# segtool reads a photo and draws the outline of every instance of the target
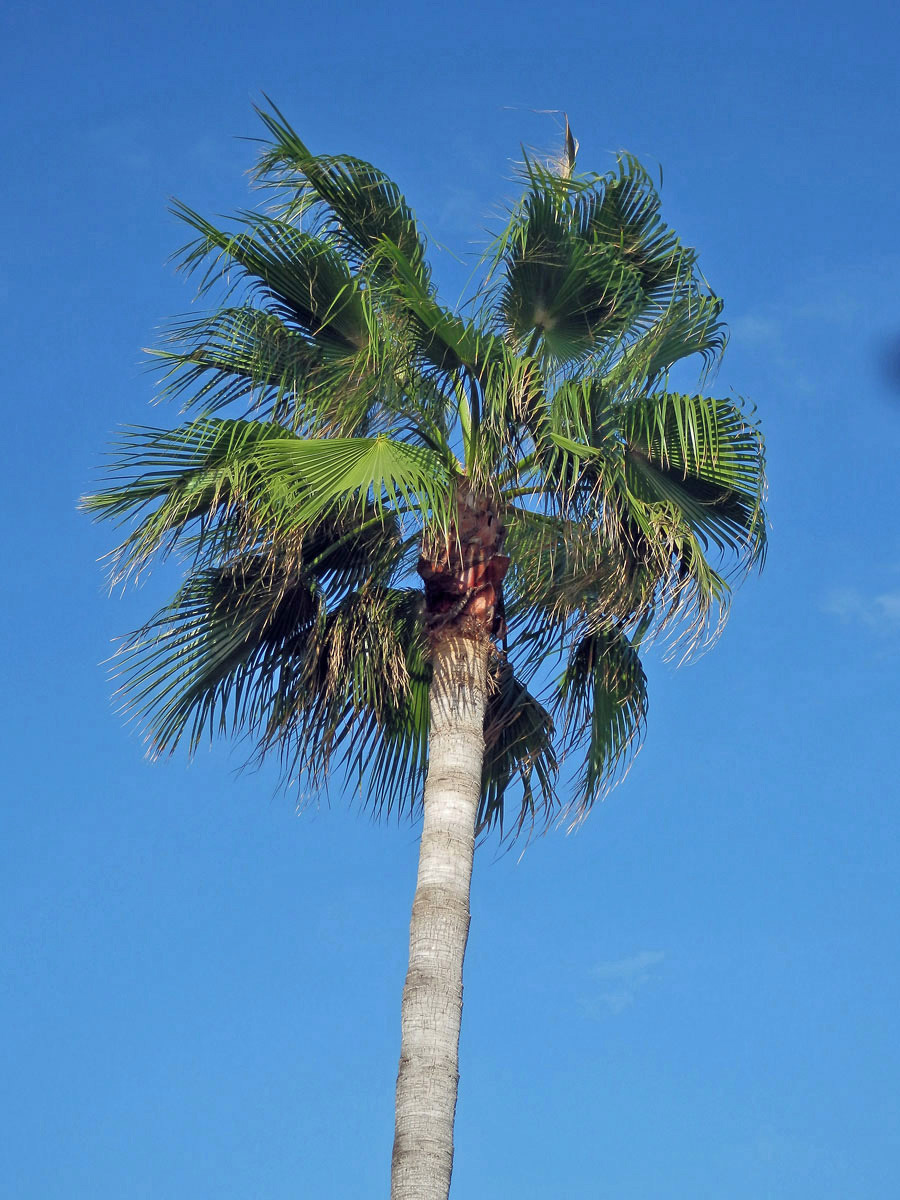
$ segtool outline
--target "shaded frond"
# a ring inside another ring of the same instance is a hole
[[[261,751],[277,750],[288,774],[307,777],[318,786],[325,781],[333,760],[347,767],[376,810],[397,808],[412,813],[419,801],[426,763],[428,716],[427,693],[429,674],[425,659],[420,596],[415,590],[366,587],[347,595],[322,617],[301,658],[283,664],[279,687],[261,742]]]
[[[525,828],[548,822],[557,804],[555,790],[558,768],[554,739],[555,728],[551,714],[515,675],[509,662],[501,660],[494,665],[485,719],[485,753],[478,821],[479,832],[496,827],[502,835],[505,829],[514,835]],[[518,813],[510,814],[507,810],[513,802],[518,805]],[[514,786],[515,801],[511,800],[510,791]]]
[[[660,198],[649,174],[634,156],[622,152],[618,157],[617,171],[597,180],[593,187],[582,189],[574,199],[574,222],[581,235],[595,245],[606,245],[615,251],[639,275],[641,292],[646,299],[662,307],[676,296],[678,288],[690,285],[696,260],[695,252],[682,244],[675,232],[662,221]]]
[[[325,373],[326,360],[309,339],[287,326],[277,315],[248,305],[222,308],[200,317],[172,324],[169,329],[168,347],[149,351],[161,363],[165,371],[161,398],[182,399],[185,409],[202,405],[206,414],[245,400],[249,408],[266,415],[292,414],[299,396],[316,386],[316,379]]]
[[[261,558],[255,557],[192,575],[171,602],[131,639],[119,656],[118,667],[127,680],[120,691],[125,706],[143,730],[155,754],[171,751],[185,738],[191,751],[206,737],[256,731],[263,725],[276,698],[283,663],[303,655],[319,615],[320,600],[312,580],[284,570]]]
[[[581,819],[616,778],[624,774],[638,746],[645,727],[648,701],[645,675],[635,646],[621,630],[609,625],[595,628],[584,634],[573,646],[560,684],[557,710],[563,722],[567,751],[584,753],[584,764],[579,781],[579,796],[570,807],[576,820]]]
[[[526,157],[524,172],[527,189],[494,247],[493,262],[503,273],[495,301],[504,327],[520,346],[537,349],[562,363],[578,360],[605,348],[607,353],[623,335],[630,340],[643,328],[651,327],[668,307],[687,297],[704,295],[694,274],[695,256],[661,220],[658,195],[646,171],[631,155],[619,155],[617,170],[609,175],[568,176],[546,168]]]
[[[308,335],[324,353],[353,354],[368,347],[370,327],[358,281],[334,247],[282,219],[249,214],[243,218],[244,229],[236,234],[221,230],[182,203],[176,201],[172,211],[201,235],[186,246],[178,257],[182,267],[190,272],[206,264],[200,287],[202,294],[234,273],[244,282],[250,294],[258,297],[276,314]]]
[[[504,242],[503,264],[505,277],[497,303],[507,331],[521,344],[541,345],[548,354],[560,361],[575,359],[593,349],[599,339],[617,334],[640,299],[640,277],[613,247],[581,237],[573,226],[571,191],[557,176],[532,174],[532,188],[523,199]]]

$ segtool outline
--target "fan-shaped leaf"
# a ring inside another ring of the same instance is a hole
[[[322,210],[318,215],[321,230],[351,259],[360,265],[365,265],[384,237],[394,243],[414,267],[419,278],[427,284],[427,270],[424,258],[424,243],[413,214],[397,185],[383,172],[365,161],[346,155],[314,156],[271,101],[270,110],[256,109],[273,139],[260,159],[256,177],[261,181],[289,191],[287,211],[291,217],[307,212],[317,204]]]

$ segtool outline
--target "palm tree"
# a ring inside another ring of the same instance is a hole
[[[508,837],[563,817],[578,821],[626,767],[643,731],[648,699],[638,647],[653,632],[672,627],[688,650],[706,640],[726,615],[731,577],[760,563],[765,544],[762,438],[740,402],[668,390],[669,369],[691,355],[713,364],[724,346],[722,306],[697,273],[696,257],[660,219],[658,194],[645,170],[627,154],[605,175],[575,173],[575,142],[568,130],[562,161],[548,166],[527,155],[521,173],[524,191],[483,262],[483,279],[461,312],[443,307],[431,278],[422,231],[397,186],[377,168],[350,156],[314,156],[275,108],[259,112],[269,134],[255,176],[272,200],[266,212],[243,212],[226,232],[181,204],[174,211],[194,231],[180,263],[201,273],[200,294],[219,289],[217,308],[177,325],[161,350],[165,394],[182,399],[187,418],[178,428],[132,428],[123,434],[108,484],[84,503],[93,514],[131,521],[113,570],[122,579],[175,550],[185,561],[185,580],[175,597],[122,647],[123,694],[157,754],[219,734],[248,734],[258,754],[276,753],[286,776],[317,787],[338,764],[374,812],[425,812],[402,1017],[392,1200],[446,1200],[451,1176],[463,967],[475,841],[491,828]],[[559,763],[577,752],[579,767],[558,790]]]

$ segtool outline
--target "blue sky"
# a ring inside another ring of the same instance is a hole
[[[586,168],[605,169],[619,146],[664,169],[663,207],[725,302],[733,338],[714,388],[755,400],[769,435],[771,550],[765,573],[738,592],[730,625],[715,652],[680,670],[652,657],[650,736],[629,777],[574,836],[554,833],[504,857],[485,845],[475,865],[453,1200],[681,1200],[867,1200],[900,1190],[896,784],[900,593],[896,466],[900,444],[900,390],[883,366],[900,329],[897,236],[897,18],[885,2],[716,5],[412,5],[225,3],[13,7],[1,18],[7,137],[1,288],[10,437],[6,438],[5,756],[0,1007],[8,1083],[0,1175],[16,1200],[277,1200],[386,1194],[399,1014],[418,831],[369,821],[347,797],[299,815],[269,771],[237,773],[241,752],[225,747],[150,767],[114,712],[103,667],[112,639],[145,616],[173,582],[164,571],[122,598],[106,599],[99,559],[111,536],[74,512],[116,424],[160,419],[140,354],[165,319],[188,310],[194,293],[165,262],[184,237],[165,205],[171,193],[210,215],[247,205],[255,102],[268,92],[315,150],[357,152],[397,177],[437,243],[436,275],[452,300],[496,215],[513,195],[512,164],[521,142],[552,150],[567,108]]]

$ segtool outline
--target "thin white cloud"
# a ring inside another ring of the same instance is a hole
[[[643,951],[635,955],[619,960],[603,962],[595,966],[591,971],[595,978],[606,980],[630,980],[641,979],[648,973],[649,969],[663,960],[665,956],[664,952],[658,951]]]
[[[738,340],[756,344],[780,344],[784,336],[782,323],[771,317],[766,317],[754,314],[747,314],[735,318],[729,322],[732,336]]]
[[[859,329],[872,311],[873,295],[892,285],[900,268],[900,254],[890,254],[865,262],[837,262],[826,270],[811,272],[794,279],[792,285],[757,310],[740,314],[733,312],[728,321],[734,338],[754,342],[783,342],[787,347],[796,339],[798,326],[805,324],[849,330]]]
[[[810,393],[814,390],[812,380],[801,357],[797,354],[794,330],[798,314],[783,305],[774,305],[764,312],[747,313],[733,317],[729,320],[731,347],[740,347],[764,354],[770,363],[776,367],[784,379],[789,381],[792,388],[799,393]]]
[[[885,632],[900,629],[900,591],[883,592],[872,595],[866,595],[858,589],[850,588],[832,590],[827,596],[823,607],[826,612],[846,622],[854,622],[859,623],[877,632]]]
[[[596,1017],[606,1014],[618,1015],[633,1004],[637,993],[655,978],[655,969],[665,958],[665,952],[646,950],[622,959],[606,961],[596,964],[591,970],[591,976],[602,985],[598,994],[582,1002],[586,1015]]]

